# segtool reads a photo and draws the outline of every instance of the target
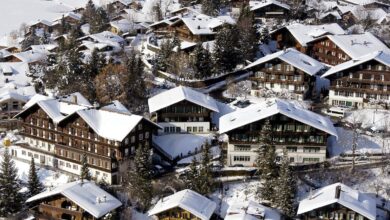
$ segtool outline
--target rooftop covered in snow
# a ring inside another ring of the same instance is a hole
[[[319,25],[308,25],[297,23],[295,23],[284,27],[282,27],[287,29],[298,42],[303,46],[307,46],[307,42],[308,43],[314,40],[319,37],[327,35],[344,34],[345,34],[345,31],[336,23],[327,24]]]
[[[327,37],[342,50],[349,56],[353,59],[358,58],[369,53],[377,51],[382,51],[390,53],[390,49],[379,39],[369,32],[366,32],[362,34],[339,35],[328,35]]]
[[[179,86],[172,89],[163,92],[159,94],[148,99],[149,110],[151,113],[172,105],[185,100],[195,104],[206,108],[212,111],[217,112],[219,111],[215,100],[211,97],[200,92],[194,90],[190,88],[182,86]]]
[[[187,211],[194,215],[202,220],[207,220],[211,217],[215,210],[216,206],[215,202],[214,202],[192,190],[187,189],[178,192],[174,194],[163,198],[159,200],[155,206],[148,212],[149,216],[152,216],[171,209],[178,207]]]
[[[275,5],[286,9],[289,10],[290,10],[290,6],[286,4],[276,0],[261,0],[259,1],[251,1],[249,2],[250,10],[253,11],[257,10],[264,7],[271,5]]]
[[[376,220],[376,199],[368,195],[364,194],[341,183],[334,183],[336,184],[329,185],[319,189],[310,195],[304,200],[300,201],[297,214],[300,215],[322,207],[337,203],[362,215],[367,218],[371,220]]]
[[[250,69],[254,67],[265,63],[275,59],[279,59],[291,65],[312,76],[316,74],[320,71],[325,68],[325,65],[318,61],[300,52],[293,48],[287,48],[289,49],[279,51],[272,54],[267,55],[257,60],[244,68],[246,69]]]
[[[244,202],[238,202],[231,204],[227,210],[227,213],[224,219],[227,220],[256,220],[260,219],[267,220],[280,220],[281,218],[281,214],[277,211],[269,207],[265,206],[253,201],[248,201]]]
[[[219,123],[219,132],[224,133],[240,127],[269,117],[277,114],[281,114],[307,125],[311,126],[315,128],[323,131],[329,134],[337,137],[337,132],[332,123],[330,119],[308,110],[302,108],[287,101],[279,99],[274,99],[266,101],[256,104],[250,106],[227,114],[221,117]]]
[[[334,74],[338,72],[341,72],[348,69],[362,64],[372,60],[375,60],[384,65],[390,67],[390,53],[381,51],[374,51],[376,52],[369,53],[365,55],[337,65],[331,68],[320,77],[324,78]]]
[[[111,211],[121,206],[122,204],[120,201],[99,187],[93,182],[87,181],[82,182],[80,181],[74,181],[76,182],[67,183],[52,190],[48,190],[29,198],[26,202],[28,203],[41,200],[50,197],[61,194],[75,203],[96,218],[99,218],[105,215]]]

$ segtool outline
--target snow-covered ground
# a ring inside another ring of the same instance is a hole
[[[362,124],[361,127],[365,129],[371,128],[374,127],[377,129],[384,130],[389,130],[386,128],[390,127],[390,111],[386,110],[378,109],[362,109],[358,110],[354,110],[353,112],[349,113],[345,119],[348,122],[357,122]]]
[[[357,153],[390,153],[390,138],[383,139],[379,136],[370,136],[363,134],[359,134],[357,144]],[[338,140],[331,136],[329,152],[331,158],[339,155],[342,153],[352,153],[352,142],[353,132],[344,128],[338,127],[336,128],[338,135]]]

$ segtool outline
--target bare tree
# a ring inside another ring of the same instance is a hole
[[[358,117],[358,114],[352,114],[349,120],[349,124],[352,132],[352,140],[351,144],[352,156],[352,161],[351,172],[352,174],[355,170],[356,155],[356,151],[358,147],[358,143],[360,135],[359,130],[360,132],[359,128],[360,128],[362,123]]]

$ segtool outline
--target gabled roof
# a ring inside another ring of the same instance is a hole
[[[336,18],[337,19],[342,19],[342,18],[339,13],[338,11],[328,11],[330,12],[320,13],[318,17],[319,19],[323,19],[328,16],[332,16]]]
[[[276,0],[263,0],[259,1],[251,1],[249,2],[250,10],[253,11],[257,10],[264,7],[271,5],[275,5],[286,9],[289,10],[290,10],[290,6],[281,2],[280,2]]]
[[[227,220],[256,220],[260,219],[269,220],[280,220],[281,218],[281,214],[277,211],[271,208],[258,203],[253,201],[247,201],[245,202],[238,202],[231,204],[227,210],[227,213],[224,219]]]
[[[299,215],[332,204],[337,203],[362,215],[371,220],[376,220],[376,199],[351,188],[341,183],[334,183],[336,184],[329,185],[319,189],[310,196],[304,200],[300,201],[297,214]],[[338,199],[336,195],[337,187],[341,187],[339,198]]]
[[[148,212],[149,216],[152,216],[176,207],[179,207],[189,212],[199,218],[203,220],[208,220],[212,215],[216,207],[216,203],[192,190],[187,189],[178,192],[174,194],[163,198],[159,200],[155,206]]]
[[[69,103],[61,102],[59,100],[55,99],[50,99],[46,100],[42,100],[37,102],[31,106],[25,109],[14,117],[17,118],[17,117],[25,112],[33,106],[38,105],[41,109],[45,111],[48,116],[52,119],[54,123],[58,123],[63,120],[66,116],[71,114],[81,109],[83,109],[87,108],[87,107]]]
[[[203,14],[198,14],[200,15],[179,18],[180,19],[172,24],[170,25],[175,25],[181,21],[186,25],[193,35],[210,35],[215,34],[214,30],[215,28],[223,25],[224,24],[235,24],[235,20],[228,16],[211,17]]]
[[[61,96],[58,98],[62,101],[68,102],[72,103],[72,102],[76,101],[78,105],[84,105],[82,106],[92,107],[92,104],[79,92],[75,92],[68,95]]]
[[[327,37],[342,50],[349,56],[353,59],[358,58],[369,53],[377,51],[382,51],[390,53],[390,49],[380,40],[372,34],[368,32],[361,34],[339,35],[328,35]]]
[[[104,105],[101,109],[109,111],[112,111],[125,114],[131,114],[131,113],[122,103],[117,100],[115,100],[113,101],[109,104],[105,106]]]
[[[6,91],[2,93],[0,93],[0,102],[3,102],[7,100],[17,100],[22,102],[26,102],[28,101],[28,97],[24,96],[20,94],[15,91]]]
[[[320,25],[307,25],[298,23],[294,23],[285,27],[302,46],[306,46],[307,44],[308,43],[314,40],[319,37],[329,34],[345,34],[345,31],[336,23]]]
[[[163,92],[159,94],[148,99],[149,111],[152,113],[169,106],[185,100],[195,104],[199,105],[208,109],[215,112],[219,111],[215,100],[211,97],[202,93],[189,88],[187,87],[179,86],[172,89]]]
[[[287,101],[279,99],[274,99],[257,104],[229,113],[221,117],[219,123],[219,133],[224,133],[246,125],[269,117],[277,114],[281,114],[307,125],[323,131],[329,134],[337,137],[337,132],[332,123],[330,119],[308,110],[297,106]]]
[[[93,109],[83,109],[73,113],[78,115],[100,136],[107,139],[117,141],[123,141],[126,136],[136,127],[140,121],[144,119],[159,128],[161,127],[141,116],[132,114],[124,114],[110,111]]]
[[[316,74],[320,71],[325,68],[325,65],[318,61],[300,52],[293,48],[288,48],[288,49],[276,52],[272,54],[267,55],[257,60],[249,65],[245,67],[245,69],[249,69],[261,64],[263,64],[270,61],[270,60],[279,59],[291,65],[312,76]]]
[[[31,197],[26,201],[27,203],[44,199],[53,196],[61,194],[75,203],[85,210],[87,212],[96,218],[99,218],[122,205],[120,201],[99,187],[93,182],[87,181],[82,182],[80,181],[74,181],[76,182],[67,183],[56,188],[52,190],[48,190]]]
[[[333,67],[326,72],[320,77],[324,78],[334,74],[338,72],[340,72],[367,62],[373,60],[375,60],[389,67],[390,67],[390,53],[385,52],[381,51],[376,51],[371,53],[370,53],[361,57],[342,63]]]

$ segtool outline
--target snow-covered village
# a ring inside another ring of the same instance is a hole
[[[0,219],[23,220],[168,220],[390,220],[390,0],[0,0]]]

